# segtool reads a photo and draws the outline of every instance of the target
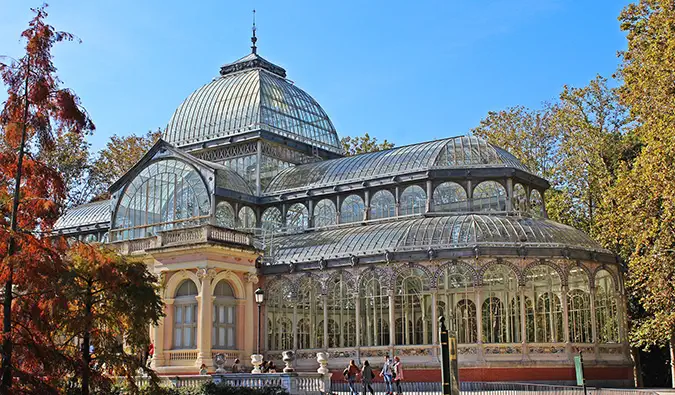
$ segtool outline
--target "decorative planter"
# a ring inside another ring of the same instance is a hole
[[[260,366],[262,364],[263,360],[263,355],[259,354],[254,354],[252,355],[251,356],[251,362],[254,367],[251,373],[255,374],[259,374],[262,373]]]

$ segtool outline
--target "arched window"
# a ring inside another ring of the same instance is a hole
[[[603,269],[597,272],[595,279],[595,300],[596,320],[598,340],[601,343],[616,343],[619,339],[619,315],[617,307],[617,296],[613,276],[606,270]]]
[[[256,228],[256,216],[255,212],[251,207],[247,206],[243,206],[239,211],[238,220],[238,228],[245,230],[251,230]]]
[[[288,208],[286,216],[286,224],[287,228],[291,231],[301,231],[307,229],[309,220],[309,215],[307,207],[301,203],[295,203]]]
[[[289,350],[293,348],[293,343],[292,320],[293,315],[292,298],[292,291],[290,283],[283,280],[279,280],[270,284],[266,292],[267,300],[265,303],[267,310],[267,316],[269,321],[267,330],[268,334],[268,346],[269,350]]]
[[[516,183],[513,187],[513,191],[512,204],[513,210],[520,213],[527,213],[527,193],[522,184]]]
[[[314,227],[322,227],[334,225],[336,224],[337,214],[335,203],[329,199],[323,199],[316,203],[314,210]]]
[[[329,342],[328,347],[356,347],[356,342],[355,324],[356,316],[356,298],[354,292],[356,287],[354,281],[343,272],[341,272],[329,280],[327,300],[328,317],[335,322],[334,333],[329,329]]]
[[[427,275],[420,268],[407,268],[398,275],[396,280],[394,305],[396,321],[396,344],[403,345],[426,344],[431,344],[431,295],[428,291],[428,282]],[[418,319],[421,319],[421,323],[417,325]]]
[[[236,301],[234,297],[234,293],[230,285],[225,280],[219,281],[214,290],[213,317],[212,344],[212,348],[217,349],[236,349],[235,343],[236,339],[235,335],[236,321]]]
[[[232,207],[227,201],[222,201],[217,204],[216,209],[215,218],[217,226],[225,228],[234,229],[236,220],[235,219],[234,209]]]
[[[419,186],[415,185],[406,188],[400,195],[400,215],[406,215],[421,214],[425,212],[425,209],[427,197],[425,190]]]
[[[483,181],[474,188],[473,195],[473,211],[506,211],[506,190],[501,184],[495,181]]]
[[[173,349],[192,349],[196,348],[197,316],[197,302],[196,297],[198,293],[196,284],[190,279],[183,281],[177,289],[174,301],[174,340]]]
[[[362,279],[360,284],[359,291],[360,313],[361,337],[360,346],[376,346],[389,345],[389,303],[387,290],[381,283],[379,278],[374,271],[365,274]]]
[[[433,194],[433,206],[432,210],[438,212],[464,212],[468,210],[468,202],[466,190],[461,185],[454,182],[444,182],[436,187]]]
[[[319,327],[318,323],[323,320],[323,302],[321,294],[321,285],[312,277],[303,277],[299,280],[298,293],[298,297],[296,305],[296,311],[298,322],[298,349],[307,349],[322,348],[324,344],[318,344],[317,339],[317,334],[323,335],[323,327]]]
[[[535,304],[533,314],[528,311],[526,325],[528,342],[546,343],[551,342],[563,342],[563,313],[561,301],[562,290],[561,285],[561,279],[558,273],[552,267],[545,265],[538,265],[528,269],[525,273],[525,292],[528,299],[533,300]]]
[[[370,200],[370,218],[374,219],[391,217],[395,216],[395,199],[394,195],[390,192],[386,190],[381,190],[373,194]]]
[[[340,218],[340,223],[346,223],[359,222],[364,220],[365,207],[363,199],[357,195],[348,195],[343,201],[341,205]]]
[[[484,301],[482,307],[482,319],[483,343],[517,343],[521,341],[520,314],[520,307],[518,295],[518,283],[516,273],[506,265],[497,264],[488,268],[483,275],[483,283],[486,289]]]
[[[265,233],[275,233],[280,232],[283,224],[281,211],[275,207],[268,207],[263,213],[261,218],[261,222],[262,228]]]
[[[198,171],[190,165],[184,162],[172,159],[164,159],[152,163],[142,170],[126,187],[115,212],[111,234],[113,240],[140,238],[154,235],[159,231],[188,226],[198,225],[208,221],[210,210],[210,199],[208,191]]]
[[[447,319],[453,316],[456,322],[457,338],[458,343],[475,343],[477,340],[477,329],[474,282],[472,272],[466,265],[448,265],[443,271],[438,280],[438,300],[439,316],[442,315]],[[450,307],[454,307],[455,311],[450,311]]]
[[[592,343],[592,327],[590,303],[590,293],[589,280],[585,271],[579,267],[574,267],[569,271],[568,282],[569,291],[568,294],[568,314],[570,343]]]
[[[543,200],[541,195],[539,191],[535,189],[533,189],[530,194],[530,213],[533,218],[543,218]]]

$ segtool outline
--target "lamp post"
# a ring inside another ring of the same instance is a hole
[[[255,292],[255,300],[257,304],[258,308],[258,327],[257,350],[256,354],[260,354],[261,334],[261,325],[262,321],[261,310],[262,304],[264,300],[264,291],[260,288],[258,288]]]

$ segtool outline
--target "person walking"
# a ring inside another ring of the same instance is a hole
[[[384,358],[385,361],[379,375],[384,379],[386,391],[386,395],[390,395],[393,393],[392,382],[393,371],[392,362],[387,354]]]
[[[362,391],[363,395],[366,395],[366,390],[368,390],[371,395],[374,395],[374,391],[371,385],[372,381],[375,377],[372,367],[370,365],[368,360],[365,360],[363,366],[361,370],[361,379],[363,388]]]
[[[393,380],[396,386],[397,395],[402,395],[401,382],[404,378],[403,366],[398,356],[394,357],[393,372]]]
[[[359,372],[359,368],[356,365],[354,360],[351,360],[348,365],[343,372],[344,375],[348,382],[350,390],[350,395],[358,395],[358,392],[355,387],[356,378]]]

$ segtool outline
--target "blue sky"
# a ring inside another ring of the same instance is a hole
[[[219,66],[250,53],[251,9],[257,9],[259,55],[287,69],[288,77],[315,98],[328,113],[341,136],[367,133],[400,145],[467,133],[489,111],[516,105],[535,107],[556,97],[564,84],[582,87],[597,74],[611,76],[619,62],[616,53],[626,45],[616,17],[629,0],[492,0],[398,1],[293,1],[207,0],[179,1],[119,0],[113,1],[53,0],[49,7],[49,21],[58,29],[76,34],[84,42],[58,44],[53,53],[63,83],[76,91],[98,127],[90,141],[95,149],[101,148],[112,134],[125,135],[165,127],[174,110],[190,93],[217,76]],[[19,35],[32,17],[28,8],[42,3],[26,0],[0,0],[0,54],[18,57],[23,53]]]

